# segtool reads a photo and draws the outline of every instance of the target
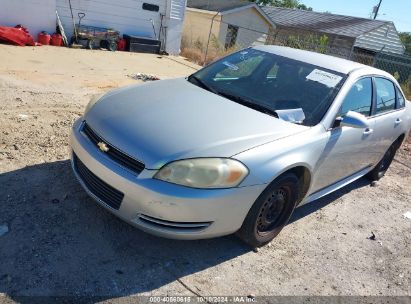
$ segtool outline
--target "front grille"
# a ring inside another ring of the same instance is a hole
[[[77,156],[73,153],[74,166],[76,171],[83,182],[90,192],[107,205],[117,210],[119,209],[124,196],[124,194],[116,189],[109,185],[91,172],[81,161]]]
[[[210,226],[212,222],[176,222],[164,220],[152,217],[147,215],[141,214],[140,214],[138,218],[142,222],[148,225],[158,228],[166,228],[170,230],[189,231],[199,231],[204,229]]]
[[[104,142],[109,149],[106,153],[105,151],[104,154],[111,158],[114,161],[118,163],[122,166],[129,169],[138,174],[144,170],[145,166],[143,163],[132,158],[119,150],[108,143],[103,139],[95,132],[94,132],[86,122],[84,125],[82,131],[89,139],[91,141],[96,145],[100,142]]]

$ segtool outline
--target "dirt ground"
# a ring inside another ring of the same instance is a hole
[[[7,301],[30,302],[23,296],[54,296],[97,297],[101,300],[119,301],[135,295],[257,295],[312,295],[411,296],[411,220],[404,217],[404,213],[411,210],[411,144],[404,145],[385,177],[372,188],[364,178],[329,196],[297,209],[290,223],[270,245],[254,252],[232,236],[202,241],[178,241],[159,238],[144,233],[128,225],[101,208],[88,197],[73,176],[68,159],[68,136],[72,122],[81,115],[91,95],[120,86],[139,82],[127,76],[141,72],[157,75],[161,78],[186,76],[197,68],[182,58],[170,58],[145,54],[116,53],[47,47],[25,48],[0,45],[0,292]],[[374,241],[366,238],[373,233],[377,236]]]

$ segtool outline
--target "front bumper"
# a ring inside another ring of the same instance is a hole
[[[172,184],[151,178],[158,170],[144,170],[137,176],[128,170],[122,167],[104,154],[81,132],[82,123],[81,119],[76,121],[71,132],[70,143],[73,154],[98,178],[124,194],[121,204],[118,210],[112,208],[104,202],[89,189],[79,173],[75,163],[75,157],[72,156],[72,165],[75,175],[88,194],[104,207],[114,214],[130,224],[149,233],[168,238],[183,239],[196,239],[216,237],[233,233],[240,228],[245,217],[254,202],[267,185],[259,185],[226,189],[195,189]]]

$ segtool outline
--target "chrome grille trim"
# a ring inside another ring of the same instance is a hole
[[[211,222],[176,222],[164,220],[148,216],[143,214],[139,214],[138,218],[144,223],[155,226],[159,228],[165,228],[179,230],[202,230],[208,227],[213,223]]]
[[[82,128],[82,132],[93,144],[97,146],[99,142],[103,142],[107,145],[109,149],[107,152],[102,152],[108,157],[120,165],[130,170],[135,173],[139,174],[143,171],[145,167],[144,163],[141,162],[131,157],[125,153],[116,148],[106,141],[99,135],[85,122]]]

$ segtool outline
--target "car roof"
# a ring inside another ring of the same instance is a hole
[[[314,52],[287,47],[281,46],[267,45],[262,46],[256,46],[252,48],[263,51],[275,54],[281,56],[315,65],[321,67],[344,74],[348,74],[355,70],[364,70],[364,74],[378,74],[386,76],[385,72],[380,70],[363,64],[348,60],[332,56]]]

